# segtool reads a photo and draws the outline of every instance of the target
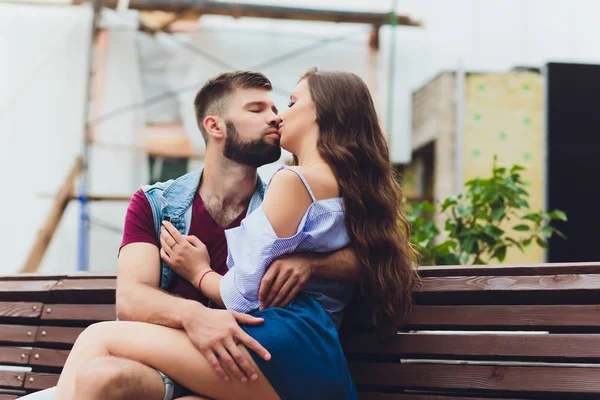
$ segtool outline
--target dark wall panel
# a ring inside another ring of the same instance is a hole
[[[548,111],[547,115],[548,145],[548,191],[549,209],[557,208],[566,212],[569,219],[569,223],[558,225],[568,237],[567,242],[556,237],[550,241],[549,262],[582,261],[600,261],[600,80],[600,65],[565,64],[550,63],[547,69]]]

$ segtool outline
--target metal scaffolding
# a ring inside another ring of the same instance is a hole
[[[71,175],[61,191],[60,204],[57,196],[55,203],[57,209],[63,208],[71,200],[79,201],[78,271],[88,270],[89,260],[90,223],[116,232],[116,228],[96,219],[92,220],[89,214],[89,201],[128,201],[129,197],[110,195],[106,196],[89,194],[91,146],[95,143],[93,131],[95,126],[104,121],[177,95],[178,92],[196,89],[202,82],[172,91],[166,92],[145,100],[141,103],[128,105],[96,118],[92,115],[93,87],[97,64],[96,44],[101,31],[100,24],[102,8],[122,10],[130,9],[140,11],[138,30],[153,34],[160,32],[171,33],[178,31],[177,25],[183,22],[195,22],[203,15],[215,15],[230,16],[234,18],[247,17],[287,20],[366,24],[372,26],[368,44],[374,51],[379,49],[379,31],[382,26],[390,25],[394,33],[397,26],[421,27],[422,23],[404,15],[396,15],[396,0],[392,0],[392,10],[388,13],[383,13],[301,8],[214,1],[192,0],[72,0],[73,5],[91,4],[93,12],[91,31],[91,42],[88,55],[85,114],[80,165],[79,184],[74,195],[68,193],[73,184]],[[296,56],[336,41],[347,40],[349,36],[337,38],[323,38],[312,43],[260,63],[251,69],[263,69],[274,64],[287,57]],[[36,272],[49,240],[49,237],[40,238],[36,241],[25,266],[21,271]],[[237,69],[203,50],[187,42],[176,42],[192,53],[226,69]],[[53,213],[45,223],[42,231],[53,234],[63,213]],[[396,40],[392,33],[389,79],[393,82]],[[388,130],[392,128],[391,113],[389,109],[393,100],[393,88],[389,87],[387,96],[388,102]],[[274,92],[284,92],[281,88],[274,87]]]

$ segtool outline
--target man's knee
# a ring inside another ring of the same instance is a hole
[[[87,327],[78,337],[75,342],[74,346],[74,350],[79,351],[88,351],[91,349],[96,349],[100,346],[103,346],[103,343],[109,333],[110,333],[111,327],[110,323],[115,323],[112,321],[103,322],[95,323]]]
[[[86,362],[76,374],[76,380],[75,384],[77,393],[86,395],[86,398],[95,399],[105,398],[118,399],[121,394],[125,393],[132,382],[131,374],[134,373],[128,363],[115,357],[99,357]]]

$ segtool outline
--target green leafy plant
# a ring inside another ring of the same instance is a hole
[[[532,243],[547,249],[549,239],[555,234],[565,239],[565,235],[550,224],[556,220],[567,221],[567,215],[560,210],[532,212],[528,212],[530,207],[527,200],[529,196],[521,177],[523,167],[515,165],[509,169],[496,166],[495,159],[491,177],[485,179],[479,178],[468,181],[465,185],[466,191],[462,194],[448,198],[442,203],[440,212],[447,217],[442,231],[436,226],[433,217],[438,211],[436,206],[426,201],[411,204],[406,214],[412,226],[411,240],[421,253],[421,265],[486,264],[495,260],[503,262],[509,248],[515,247],[522,251]]]

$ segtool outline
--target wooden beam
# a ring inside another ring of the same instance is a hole
[[[158,11],[140,11],[139,18],[139,29],[142,31],[153,35],[159,32],[164,32],[173,33],[179,30],[177,27],[173,28],[174,25],[179,27],[182,23],[187,27],[186,32],[191,32],[197,28],[197,24],[199,19],[199,15],[189,15],[185,12],[181,13]],[[194,27],[191,29],[188,27]]]
[[[120,202],[129,202],[133,194],[129,195],[86,195],[85,200],[89,202],[92,201],[96,202],[97,201]],[[79,200],[80,196],[71,193],[68,197],[68,201]],[[49,197],[52,196],[46,193],[42,193],[39,197]]]
[[[380,34],[379,36],[380,30],[380,25],[373,25],[369,38],[369,47],[374,50],[379,50],[380,44]]]
[[[175,0],[171,1],[163,0],[130,0],[129,9],[145,11],[161,11],[179,13],[183,13],[187,16],[214,15],[231,16],[235,18],[248,17],[284,20],[298,20],[343,23],[361,23],[380,26],[391,23],[390,13],[382,13],[313,9],[260,5],[228,2],[206,1],[194,3],[188,0]],[[422,27],[422,23],[406,15],[398,15],[396,24],[400,26]],[[118,0],[100,0],[102,6],[108,8],[117,8]],[[83,4],[85,0],[72,0],[73,4]]]
[[[127,196],[125,195],[86,195],[85,197],[86,201],[98,201],[121,202],[128,202],[132,199],[132,195]],[[79,199],[79,197],[74,195],[70,196],[70,200],[74,200]]]
[[[104,100],[104,95],[106,84],[106,66],[109,48],[111,31],[107,29],[99,29],[95,38],[92,51],[96,60],[94,72],[91,78],[90,96],[90,106],[91,120],[98,120],[101,116],[102,108]],[[89,140],[94,141],[97,139],[96,125],[88,125],[88,130]]]
[[[37,272],[46,251],[50,243],[64,213],[65,209],[69,202],[70,197],[74,190],[74,185],[77,178],[80,174],[83,168],[83,160],[79,156],[75,161],[67,177],[56,195],[55,200],[49,213],[44,223],[38,233],[37,237],[25,263],[20,270],[21,273]]]

